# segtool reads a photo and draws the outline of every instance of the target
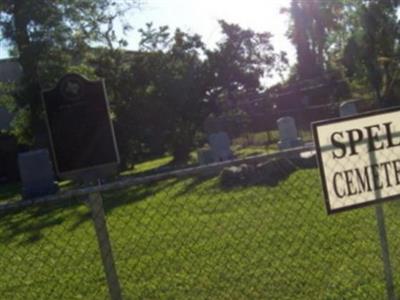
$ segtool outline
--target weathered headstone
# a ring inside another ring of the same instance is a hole
[[[219,162],[217,161],[222,161],[229,160],[233,158],[233,156],[232,152],[230,148],[231,143],[229,138],[226,132],[217,132],[219,133],[214,133],[209,135],[208,139],[211,150],[213,154],[214,161]]]
[[[342,117],[349,116],[357,114],[357,105],[356,107],[357,100],[350,100],[341,103],[339,109],[339,115]]]
[[[13,118],[13,116],[9,111],[2,107],[0,107],[0,130],[7,130],[10,128],[10,124]]]
[[[110,175],[116,171],[119,161],[119,156],[109,111],[108,103],[105,91],[104,81],[89,81],[77,74],[66,74],[54,89],[43,92],[43,99],[47,120],[51,145],[55,160],[55,166],[57,173],[60,177],[77,179],[92,180]]]
[[[280,141],[278,142],[278,146],[280,150],[296,147],[303,145],[302,139],[298,137],[298,134],[294,118],[290,117],[282,117],[277,120],[277,123],[280,137]]]
[[[24,198],[32,198],[46,195],[54,193],[58,190],[57,186],[55,183],[55,178],[53,170],[48,151],[45,149],[36,150],[19,154],[18,159],[19,168],[22,185],[22,193]]]

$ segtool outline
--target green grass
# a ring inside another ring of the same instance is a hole
[[[257,155],[266,154],[270,153],[277,150],[277,145],[275,148],[271,146],[267,148],[268,147],[262,146],[249,146],[245,147],[233,147],[233,150],[235,157],[239,158],[243,158]]]
[[[135,164],[133,170],[128,170],[121,173],[122,176],[132,175],[152,170],[156,169],[169,164],[172,160],[172,156],[164,156],[166,157],[162,157],[146,161],[141,163]]]
[[[131,169],[121,172],[120,176],[130,176],[157,170],[161,167],[166,167],[172,162],[173,158],[171,155],[165,155],[167,156],[160,157],[136,164],[133,169]],[[278,150],[277,145],[271,145],[267,147],[260,145],[256,145],[242,146],[237,144],[232,146],[232,150],[236,158],[242,158],[257,155],[270,153]],[[192,151],[189,156],[189,161],[186,163],[189,165],[197,164],[197,151]]]
[[[312,134],[310,130],[299,130],[298,133],[301,138],[304,142],[311,142],[313,141]]]
[[[248,146],[263,146],[273,144],[279,141],[279,134],[278,130],[272,130],[268,132],[267,131],[254,133],[248,133],[244,134],[237,138],[233,139],[232,143],[233,145]]]
[[[222,191],[216,178],[169,180],[104,194],[105,209],[117,267],[125,299],[385,299],[385,287],[374,210],[370,207],[330,216],[326,216],[317,170],[303,170],[295,173],[275,187],[251,186]],[[0,221],[0,299],[106,299],[107,292],[94,233],[87,207],[72,201],[63,205],[36,207],[2,215]],[[400,209],[399,202],[385,205],[387,227],[392,254],[396,285],[400,283],[398,274]]]
[[[151,171],[155,171],[161,167],[165,167],[169,165],[174,158],[170,155],[165,156],[161,157],[142,162],[135,165],[133,169],[129,169],[124,171],[119,174],[122,176],[128,176],[137,175]],[[235,157],[242,158],[257,155],[270,153],[277,150],[277,146],[275,145],[269,146],[268,148],[263,146],[250,146],[244,147],[237,145],[232,147]],[[12,202],[17,201],[21,199],[21,184],[4,184],[0,186],[0,202],[10,201]],[[74,183],[71,181],[62,181],[57,183],[61,191],[72,187]],[[195,150],[190,153],[190,158],[187,165],[197,164],[197,154]]]
[[[267,132],[268,131],[254,133],[250,133],[244,134],[232,140],[232,148],[246,148],[250,149],[259,147],[260,148],[264,148],[265,152],[269,153],[277,150],[277,144],[280,139],[278,130],[274,130]],[[298,131],[298,135],[304,142],[308,142],[312,141],[312,135],[309,130],[305,130],[299,129]]]
[[[232,140],[232,144],[231,148],[235,157],[241,158],[274,152],[278,150],[277,143],[279,139],[279,134],[277,130],[267,132],[262,132],[245,134]],[[171,155],[166,154],[166,155],[158,158],[150,159],[150,160],[135,164],[133,168],[125,171],[121,172],[121,176],[128,176],[137,175],[141,173],[145,173],[150,171],[154,171],[159,168],[168,166],[172,162],[173,158]],[[189,154],[189,159],[186,165],[193,165],[197,164],[197,151],[195,150]],[[309,133],[301,133],[309,138]]]

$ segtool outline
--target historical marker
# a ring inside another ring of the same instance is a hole
[[[115,169],[119,162],[119,156],[109,111],[104,82],[100,81],[89,81],[77,74],[67,74],[62,78],[54,89],[42,92],[43,99],[52,150],[58,175],[65,178],[100,177],[107,174],[111,170]]]
[[[377,111],[349,117],[318,122],[312,124],[313,133],[316,146],[317,156],[328,213],[332,213],[363,206],[399,197],[400,191],[400,108]]]

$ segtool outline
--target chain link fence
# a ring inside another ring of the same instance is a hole
[[[107,184],[72,190],[32,202],[20,202],[2,206],[0,210],[0,299],[109,299],[166,299],[387,299],[386,286],[375,208],[370,207],[328,216],[324,205],[319,173],[312,159],[299,159],[299,153],[308,152],[313,147],[303,147],[287,151],[139,178],[130,178]],[[399,286],[399,254],[400,202],[383,204],[395,288]]]

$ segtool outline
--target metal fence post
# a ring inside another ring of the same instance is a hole
[[[384,217],[384,213],[382,204],[375,205],[375,210],[377,222],[379,238],[380,238],[381,252],[383,263],[385,279],[387,294],[389,300],[396,300],[395,290],[394,287],[392,271],[389,252],[389,247],[386,230]],[[375,155],[372,151],[369,156],[371,164],[376,164],[377,160]],[[375,193],[377,198],[381,198],[381,191],[376,189]]]
[[[378,231],[380,242],[382,259],[383,261],[384,272],[387,295],[389,300],[396,300],[395,290],[394,287],[392,271],[389,252],[389,248],[386,230],[384,217],[384,213],[383,209],[382,204],[376,204],[375,207],[375,211],[377,222]],[[369,154],[370,164],[377,164],[377,159],[374,152],[370,152]],[[341,117],[352,115],[354,112],[348,113],[350,112],[345,112],[341,111],[340,113]],[[380,190],[376,190],[375,193],[377,199],[381,198],[381,194]]]
[[[92,217],[94,224],[97,238],[101,255],[103,265],[105,273],[110,296],[112,300],[122,300],[122,294],[120,285],[113,257],[113,254],[107,228],[103,206],[102,196],[98,191],[89,195],[89,205],[91,209]]]
[[[377,221],[379,235],[383,262],[384,269],[387,294],[389,300],[395,300],[396,298],[393,280],[392,270],[391,265],[389,253],[389,249],[386,231],[385,225],[383,208],[381,204],[377,205],[375,210]]]

